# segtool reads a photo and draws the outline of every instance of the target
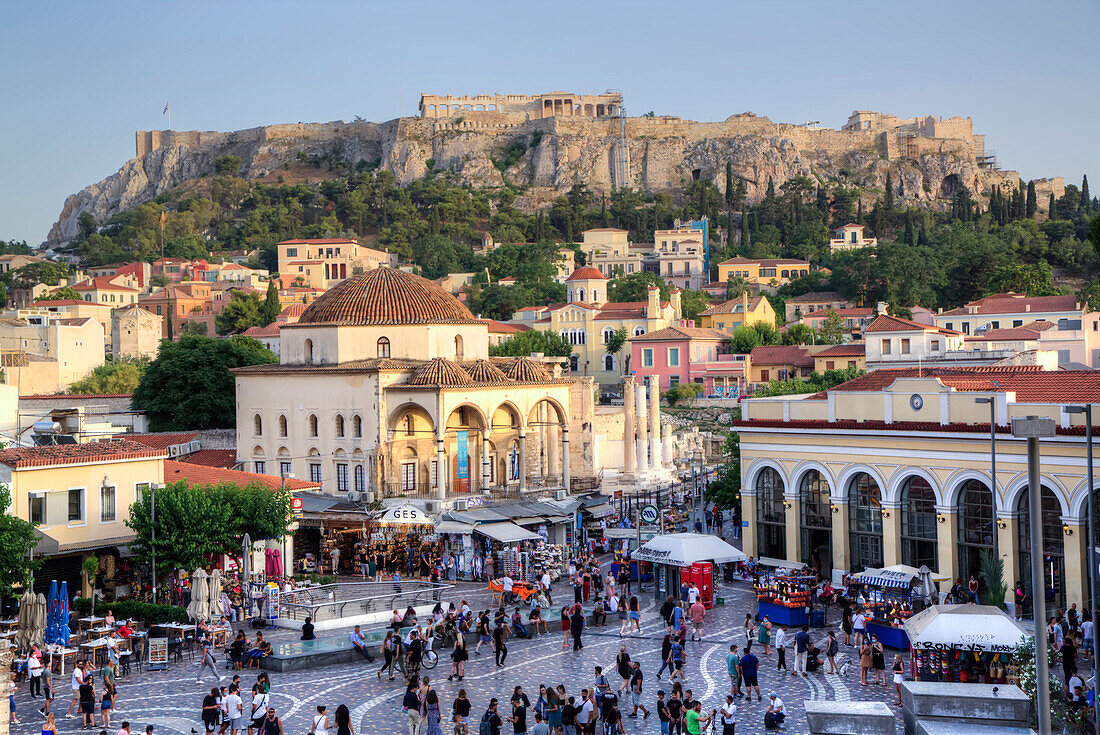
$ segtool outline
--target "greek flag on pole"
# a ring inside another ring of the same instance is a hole
[[[167,114],[169,111],[169,103],[166,103],[165,107],[162,113],[163,114]]]

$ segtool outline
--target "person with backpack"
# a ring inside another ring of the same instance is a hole
[[[503,722],[497,711],[498,699],[492,698],[487,709],[482,718],[479,724],[478,735],[501,735],[501,727]]]

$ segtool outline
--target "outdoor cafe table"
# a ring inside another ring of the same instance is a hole
[[[101,659],[105,654],[108,643],[108,638],[98,638],[79,645],[80,649],[88,652],[93,663],[97,668]]]
[[[104,617],[92,616],[81,618],[78,619],[79,629],[83,631],[87,628],[97,627],[99,623],[104,623],[106,619]]]
[[[115,629],[110,626],[97,626],[99,627],[88,628],[83,632],[91,638],[101,637],[113,631]]]
[[[55,646],[48,647],[50,669],[55,673],[63,676],[66,671],[66,663],[71,667],[75,662],[76,656],[78,652],[76,648],[62,648],[60,649]]]
[[[208,629],[215,647],[219,646],[223,647],[227,645],[229,636],[231,629],[223,627],[216,627]]]

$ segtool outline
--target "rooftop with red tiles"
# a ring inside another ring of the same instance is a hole
[[[194,486],[204,486],[231,483],[242,485],[257,483],[274,490],[284,487],[291,491],[320,489],[320,483],[309,482],[289,478],[285,479],[275,476],[252,473],[191,463],[166,460],[164,464],[164,476],[165,484],[183,480]]]
[[[134,441],[124,440],[115,440],[104,442],[4,449],[0,451],[0,462],[16,469],[39,468],[60,465],[88,464],[137,459],[155,459],[165,457],[165,452]]]

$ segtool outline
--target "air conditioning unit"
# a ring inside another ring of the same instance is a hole
[[[425,513],[430,514],[434,514],[440,512],[440,502],[437,500],[430,500],[425,502]]]
[[[567,490],[562,489],[555,491],[555,500],[559,501],[563,501],[567,499],[568,495]]]
[[[468,501],[464,499],[461,499],[454,501],[453,510],[458,511],[463,511],[467,510],[468,505]]]

